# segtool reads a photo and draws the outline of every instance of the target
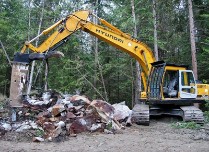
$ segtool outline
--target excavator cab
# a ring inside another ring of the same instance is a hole
[[[168,101],[169,100],[175,104],[175,99],[186,99],[196,99],[197,95],[197,89],[194,77],[192,70],[187,70],[187,66],[181,65],[168,64],[163,61],[160,61],[152,63],[152,67],[148,81],[147,94],[147,98],[149,102],[164,102],[164,100]]]

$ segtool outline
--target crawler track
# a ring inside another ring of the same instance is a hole
[[[149,125],[149,120],[150,116],[149,115],[149,105],[141,104],[136,104],[133,109],[132,112],[132,117],[135,123],[142,125]]]
[[[198,108],[194,106],[183,106],[179,107],[181,108],[183,112],[183,116],[182,117],[185,122],[193,121],[197,123],[202,124],[204,123],[204,119],[203,112]]]

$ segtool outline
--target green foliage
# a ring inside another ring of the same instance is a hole
[[[207,123],[209,123],[209,100],[206,100],[205,107],[206,108],[204,112],[204,116],[206,124]]]
[[[204,114],[205,122],[208,123],[209,123],[209,111],[205,111]]]
[[[160,59],[169,62],[169,63],[184,64],[190,65],[191,63],[189,59],[190,59],[191,59],[191,55],[189,39],[189,30],[187,12],[187,8],[185,3],[181,4],[180,3],[184,1],[160,1],[157,3],[158,21],[158,31],[159,51]]]
[[[172,123],[171,126],[178,129],[200,129],[201,125],[198,124],[194,122],[175,122],[177,123]]]
[[[40,129],[36,129],[35,132],[35,137],[43,137],[44,135],[44,131]]]
[[[196,39],[197,39],[196,43],[198,48],[197,53],[198,63],[198,67],[199,79],[201,80],[205,79],[208,83],[209,81],[209,76],[208,78],[209,72],[209,65],[208,61],[209,53],[209,19],[208,21],[209,13],[209,5],[208,1],[200,0],[199,1],[195,0],[194,2],[195,6],[194,8],[196,13],[195,14],[196,23],[197,29]]]
[[[0,1],[0,39],[3,44],[5,48],[7,53],[11,59],[16,51],[19,50],[20,44],[22,45],[25,39],[27,32],[26,33],[27,28],[26,28],[25,11],[23,4],[23,0],[6,0],[8,1],[2,0],[4,1]],[[9,89],[10,76],[11,70],[7,60],[3,51],[2,50],[1,45],[0,48],[0,59],[1,63],[0,68],[0,93],[3,93],[4,95],[8,95]]]

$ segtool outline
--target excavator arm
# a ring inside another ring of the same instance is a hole
[[[44,53],[51,50],[54,47],[60,43],[64,43],[70,35],[74,33],[79,29],[81,29],[81,25],[80,22],[83,21],[87,21],[87,19],[90,13],[89,11],[80,11],[76,12],[59,21],[50,27],[45,30],[39,35],[34,38],[28,42],[29,41],[26,41],[21,51],[21,53],[23,53],[27,50],[25,49],[29,49],[33,52],[42,53]],[[33,44],[32,46],[32,42],[33,42],[40,37],[44,35],[46,35],[48,36],[44,42],[39,45],[41,46],[35,47]],[[52,32],[53,31],[52,35],[48,33]]]
[[[90,15],[96,16],[89,11],[79,11],[74,13],[59,21],[44,31],[39,35],[30,41],[25,43],[24,47],[22,48],[21,53],[25,52],[27,48],[34,52],[41,53],[45,53],[52,50],[63,43],[64,43],[69,39],[70,35],[74,33],[79,30],[79,29],[97,37],[98,38],[127,53],[133,57],[138,61],[142,68],[142,73],[143,71],[142,77],[144,88],[146,90],[146,79],[148,76],[151,69],[151,63],[155,62],[154,56],[150,48],[145,44],[141,42],[127,34],[121,31],[117,28],[103,19],[99,18],[101,25],[97,25],[87,20]],[[33,46],[32,43],[34,41],[42,35],[48,35],[45,41],[37,47]],[[53,31],[51,35],[48,34]]]

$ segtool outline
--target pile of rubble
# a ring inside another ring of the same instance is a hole
[[[0,124],[0,129],[6,131],[13,131],[20,132],[24,130],[30,129],[34,129],[38,130],[43,133],[38,136],[33,138],[34,141],[41,141],[48,140],[50,141],[59,136],[62,135],[76,136],[78,133],[85,132],[97,132],[114,133],[118,130],[123,129],[125,125],[131,125],[131,115],[132,111],[125,105],[125,102],[117,104],[112,105],[104,101],[100,100],[96,100],[90,101],[87,97],[78,95],[63,95],[53,91],[42,93],[42,96],[32,95],[34,96],[26,97],[23,101],[23,106],[22,110],[17,111],[17,122],[13,123],[5,122]]]

